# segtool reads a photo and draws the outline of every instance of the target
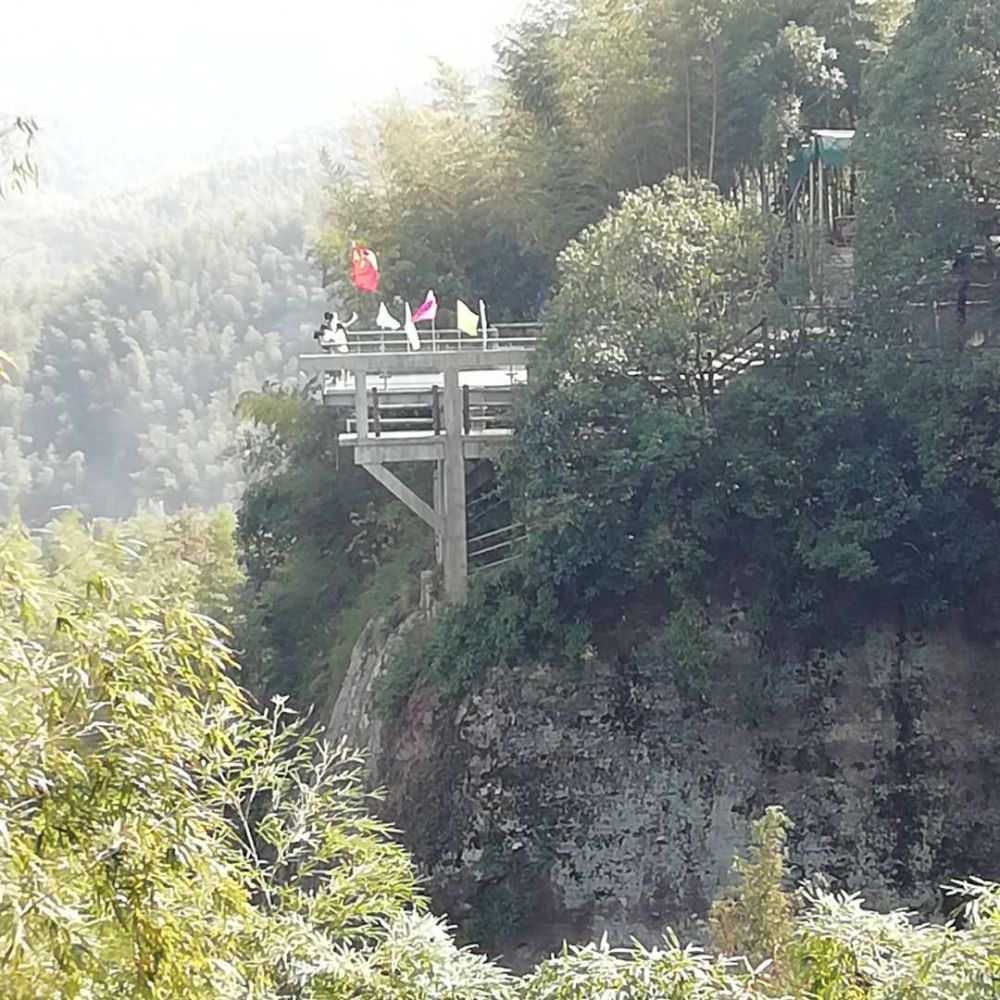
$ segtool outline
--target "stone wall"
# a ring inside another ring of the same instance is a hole
[[[539,664],[486,671],[479,687],[459,704],[444,702],[429,685],[418,685],[399,724],[384,734],[364,695],[384,658],[385,639],[374,627],[362,637],[331,731],[371,744],[375,778],[387,791],[385,813],[403,832],[439,911],[519,966],[569,939],[655,940],[665,925],[686,928],[701,915],[727,876],[732,854],[745,847],[748,821],[770,804],[783,804],[796,824],[790,847],[796,876],[824,872],[843,889],[862,889],[874,905],[911,905],[929,914],[941,905],[940,883],[971,874],[1000,879],[1000,684],[1000,653],[989,635],[969,636],[956,626],[923,634],[875,624],[842,648],[811,651],[764,651],[732,611],[714,628],[722,663],[706,682],[692,686],[672,663],[663,631],[654,631],[632,651],[573,673]]]

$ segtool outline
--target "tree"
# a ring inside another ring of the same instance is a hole
[[[963,259],[979,247],[996,273],[995,248],[991,239],[1000,235],[1000,111],[995,98],[1000,81],[1000,52],[994,42],[1000,32],[1000,4],[994,0],[917,0],[912,12],[899,31],[882,70],[873,78],[869,99],[872,110],[864,125],[858,156],[862,182],[856,283],[881,332],[900,331],[909,324],[901,315],[908,303],[955,300]]]
[[[712,902],[709,917],[709,931],[714,947],[722,953],[744,955],[755,965],[774,958],[791,942],[793,902],[781,883],[785,874],[785,853],[788,831],[793,824],[780,808],[773,807],[751,825],[751,839],[748,859],[735,858],[732,868],[739,881],[728,893]]]
[[[31,148],[39,127],[34,117],[18,115],[0,115],[0,157],[3,161],[3,174],[0,174],[0,199],[10,190],[19,192],[24,190],[26,186],[38,184],[39,174],[38,165],[31,153]]]
[[[433,286],[444,309],[453,310],[455,300],[485,298],[495,319],[531,317],[544,284],[545,272],[529,239],[534,201],[519,175],[518,143],[503,141],[487,96],[478,93],[452,71],[442,67],[436,82],[434,99],[427,105],[415,108],[399,102],[376,110],[369,121],[359,122],[354,130],[351,169],[331,166],[327,226],[319,242],[319,253],[332,275],[346,275],[347,251],[353,241],[363,242],[378,251],[382,277],[380,295],[400,311],[403,300],[418,301]],[[335,278],[334,291],[360,312],[375,313],[370,301],[349,289],[343,279]]]
[[[602,222],[584,232],[559,258],[559,289],[548,313],[548,332],[543,357],[544,375],[581,381],[637,375],[646,380],[649,391],[679,399],[698,398],[698,376],[709,368],[709,357],[730,348],[761,322],[767,306],[767,224],[757,214],[741,211],[702,181],[689,184],[670,177],[662,185],[627,194]]]
[[[140,195],[47,209],[44,199],[18,199],[6,207],[0,250],[15,254],[0,273],[0,293],[12,340],[3,344],[17,368],[0,363],[11,381],[0,385],[0,421],[13,432],[4,445],[5,454],[17,446],[16,475],[0,491],[3,514],[16,504],[31,522],[46,520],[49,508],[70,502],[92,516],[129,516],[140,501],[155,500],[174,512],[189,504],[236,503],[243,485],[238,460],[230,447],[237,398],[265,382],[297,377],[294,355],[312,345],[307,333],[327,301],[316,270],[306,256],[302,203],[317,172],[301,151],[265,162],[241,161],[153,187]],[[45,241],[48,257],[39,261],[15,252],[31,232]],[[33,262],[40,274],[32,278],[19,270]]]
[[[764,229],[703,182],[687,183],[671,178],[661,186],[627,194],[620,207],[570,245],[560,259],[560,285],[549,311],[547,337],[533,368],[533,378],[519,414],[512,450],[505,465],[507,489],[531,533],[541,564],[571,603],[631,591],[668,566],[697,563],[700,546],[682,502],[700,480],[700,456],[712,433],[703,413],[710,398],[712,355],[746,337],[762,320],[765,296]]]
[[[0,728],[0,812],[3,834],[0,856],[0,949],[4,957],[4,992],[9,996],[272,996],[300,990],[315,969],[349,962],[351,950],[386,937],[386,923],[415,899],[410,863],[382,826],[365,815],[358,760],[345,751],[318,745],[317,736],[280,706],[260,715],[230,678],[233,662],[216,627],[177,595],[163,596],[121,577],[91,574],[85,585],[45,568],[27,535],[16,524],[0,535],[0,650],[5,706]]]
[[[860,3],[856,0],[784,0],[778,3],[725,0],[645,0],[639,3],[595,3],[590,0],[566,0],[537,7],[513,29],[500,48],[500,61],[514,106],[528,115],[538,135],[554,154],[550,170],[569,170],[576,182],[563,183],[564,199],[575,208],[591,193],[589,225],[618,192],[658,182],[671,173],[710,179],[728,193],[768,197],[759,173],[765,168],[778,174],[810,127],[848,127],[858,118],[862,75],[891,32],[900,0]],[[775,180],[764,178],[772,196]],[[564,243],[582,226],[564,233]]]

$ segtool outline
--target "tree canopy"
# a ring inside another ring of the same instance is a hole
[[[443,71],[433,101],[421,107],[399,101],[360,121],[347,165],[333,171],[326,233],[321,243],[326,260],[338,266],[352,237],[382,250],[387,294],[413,301],[432,285],[449,305],[454,296],[485,297],[498,318],[531,319],[546,299],[555,274],[555,258],[582,229],[600,219],[621,192],[659,183],[670,175],[709,180],[740,202],[781,208],[786,161],[812,128],[853,127],[864,109],[863,80],[884,53],[907,0],[737,0],[640,0],[559,0],[531,5],[498,46],[500,78],[477,90]]]
[[[112,576],[128,536],[106,539],[89,548],[77,534],[71,559],[62,529],[51,550],[52,567],[16,524],[0,535],[0,644],[5,710],[0,726],[2,843],[0,851],[0,934],[4,955],[5,993],[10,996],[273,996],[303,980],[305,967],[348,961],[339,950],[361,944],[414,895],[408,860],[364,812],[357,761],[345,752],[316,746],[316,735],[287,717],[279,704],[265,716],[256,710],[230,677],[234,663],[219,631],[180,590],[167,594],[168,578]]]
[[[6,222],[0,242],[0,296],[10,337],[3,342],[13,364],[0,387],[0,513],[18,506],[27,520],[46,520],[50,508],[70,503],[90,516],[127,516],[148,500],[175,511],[187,504],[212,505],[237,501],[243,485],[239,462],[231,447],[236,422],[232,412],[241,393],[297,375],[293,359],[309,343],[309,331],[326,303],[320,274],[307,256],[306,201],[318,167],[301,151],[269,161],[239,161],[120,198],[101,197],[49,207],[36,198],[0,206]]]
[[[865,123],[859,153],[863,194],[858,247],[858,291],[875,309],[879,322],[890,325],[908,303],[956,300],[961,256],[980,248],[987,255],[990,272],[996,275],[1000,235],[1000,115],[995,98],[1000,81],[1000,54],[995,43],[1000,29],[1000,5],[993,0],[917,1],[870,88],[871,113]]]

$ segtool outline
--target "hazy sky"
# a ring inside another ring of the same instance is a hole
[[[501,28],[523,5],[521,0],[268,0],[19,0],[6,6],[0,38],[0,111],[32,111],[90,160],[156,161],[167,167],[212,149],[272,142],[304,126],[345,119],[357,102],[396,91],[409,92],[429,77],[433,56],[469,70],[488,67]]]

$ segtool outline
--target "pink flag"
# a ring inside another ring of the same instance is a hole
[[[432,321],[436,319],[437,311],[437,302],[434,291],[430,289],[425,300],[412,315],[412,319],[413,323],[418,323],[424,321]]]

